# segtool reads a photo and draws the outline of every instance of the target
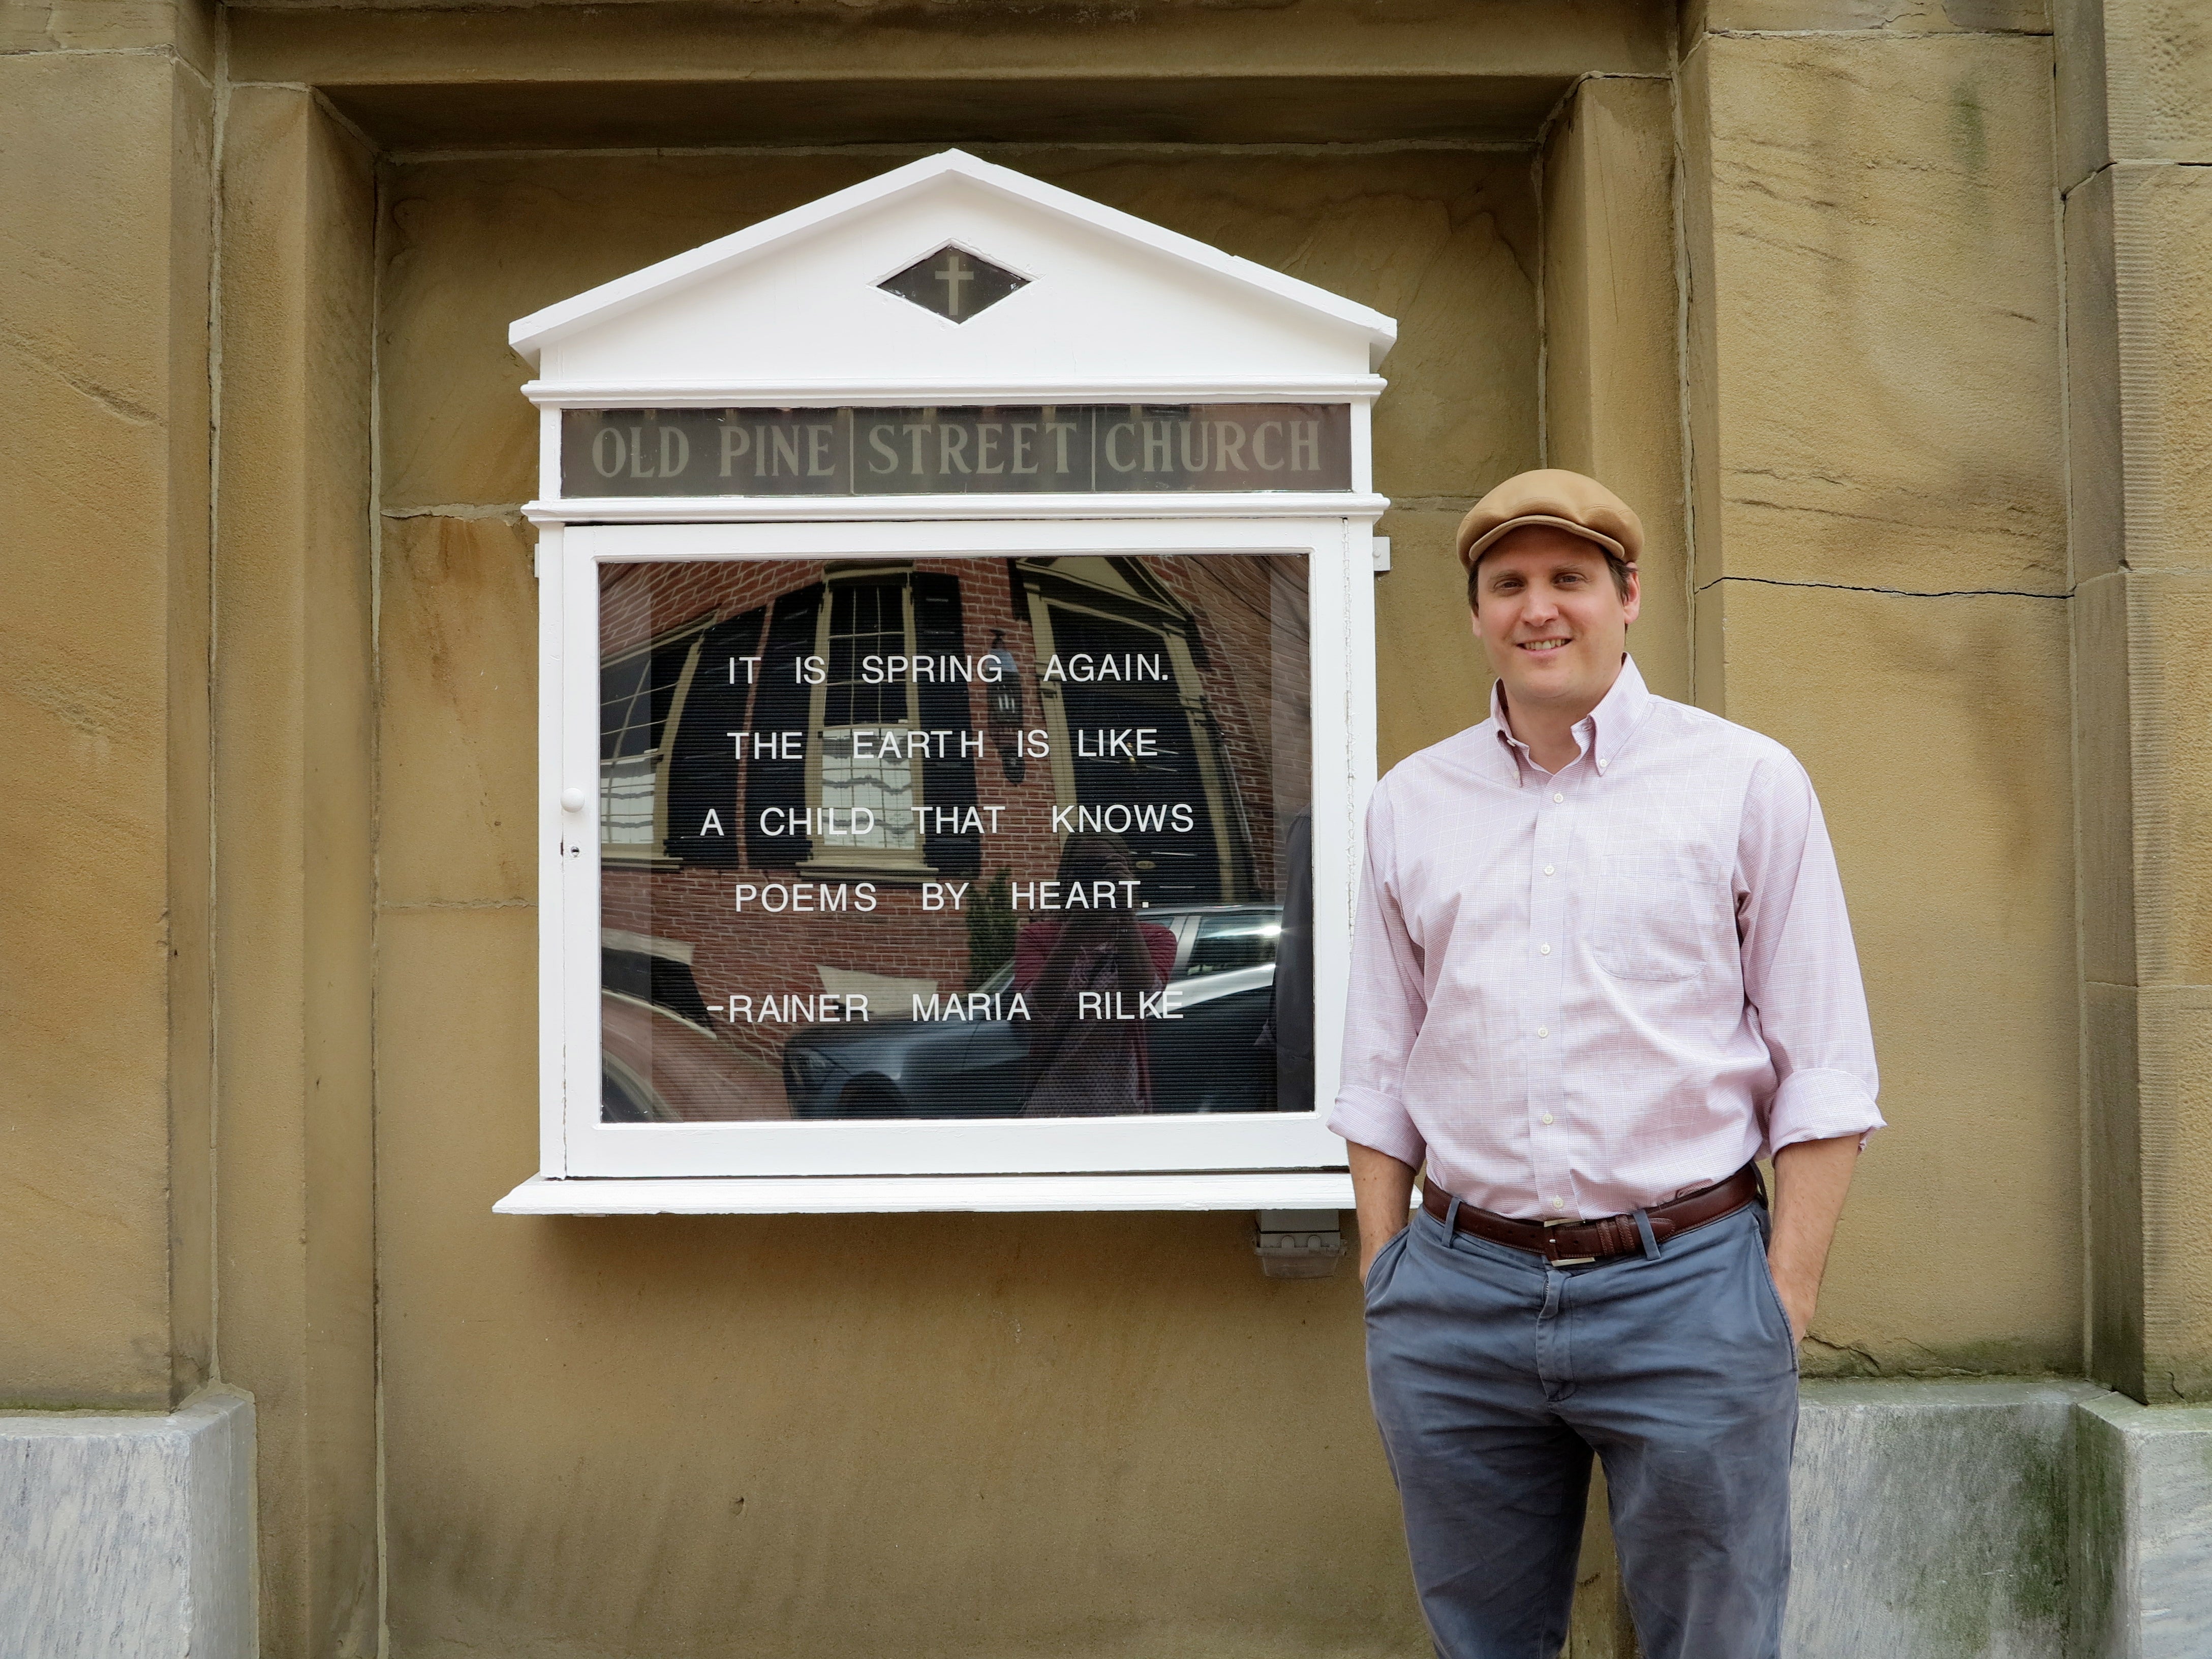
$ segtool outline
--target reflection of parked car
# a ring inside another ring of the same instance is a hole
[[[1252,1112],[1275,1109],[1273,1053],[1261,1040],[1272,1006],[1275,954],[1282,914],[1279,905],[1225,905],[1145,910],[1142,920],[1172,929],[1177,944],[1170,981],[1179,1018],[1147,1021],[1154,1111],[1163,1113]],[[792,1112],[800,1117],[1012,1116],[1021,1109],[1030,1027],[1020,1020],[878,1019],[866,1024],[814,1026],[793,1034],[784,1048],[782,1078]],[[1009,963],[977,989],[990,996],[1011,994],[1013,967]]]
[[[669,953],[670,943],[616,933],[622,944],[603,945],[601,1011],[603,1122],[689,1121],[787,1116],[775,1070],[761,1059],[744,1054],[719,1035],[686,959]]]

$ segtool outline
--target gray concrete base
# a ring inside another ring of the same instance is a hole
[[[2069,1545],[2075,1414],[2081,1401],[2103,1396],[2092,1384],[2021,1382],[1814,1382],[1803,1386],[1794,1478],[1793,1583],[1784,1652],[1798,1659],[2067,1659],[2069,1627]]]
[[[1784,1650],[1786,1659],[2206,1659],[2212,1655],[2212,1407],[2146,1407],[2084,1382],[1809,1382],[1803,1387],[1794,1483],[1794,1581]]]
[[[251,1659],[255,1651],[253,1416],[251,1398],[238,1389],[207,1389],[168,1416],[76,1413],[0,1413],[0,1659]]]
[[[2117,1395],[2100,1394],[2082,1404],[2078,1414],[2074,1567],[2077,1629],[2075,1659],[2203,1659],[2212,1653],[2212,1407],[2145,1407]]]

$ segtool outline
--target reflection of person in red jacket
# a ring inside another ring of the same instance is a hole
[[[1135,872],[1133,856],[1120,836],[1087,832],[1072,836],[1062,849],[1058,874],[1062,898],[1076,891],[1101,897],[1110,884],[1113,906],[1064,911],[1059,918],[1025,924],[1016,940],[1014,987],[1030,1000],[1030,1040],[1024,1115],[1106,1115],[1152,1110],[1146,1036],[1138,1013],[1139,998],[1164,989],[1173,966],[1176,941],[1168,927],[1140,921],[1128,905]],[[1103,994],[1085,1006],[1085,993]]]

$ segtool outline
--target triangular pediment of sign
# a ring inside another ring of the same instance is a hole
[[[1248,386],[1349,382],[1370,376],[1395,336],[1394,321],[1361,304],[1007,168],[950,150],[902,167],[546,308],[514,324],[509,340],[539,371],[531,393],[553,402],[678,391],[696,397],[830,393],[859,397],[1114,386],[1170,397],[1179,386]]]

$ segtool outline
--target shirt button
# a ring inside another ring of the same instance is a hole
[[[1554,874],[1554,866],[1546,865],[1543,868],[1543,872],[1547,878]]]
[[[1551,946],[1547,944],[1541,944],[1539,947],[1540,955],[1548,956],[1551,952]]]
[[[1540,1039],[1548,1037],[1548,1027],[1539,1026],[1536,1031],[1536,1036]]]
[[[1556,803],[1564,802],[1564,794],[1555,791],[1551,798]]]
[[[1546,1125],[1551,1125],[1554,1121],[1553,1115],[1547,1111],[1541,1115],[1540,1121]]]
[[[1552,1206],[1555,1211],[1563,1210],[1565,1206],[1565,1200],[1563,1197],[1554,1196],[1550,1200]]]

